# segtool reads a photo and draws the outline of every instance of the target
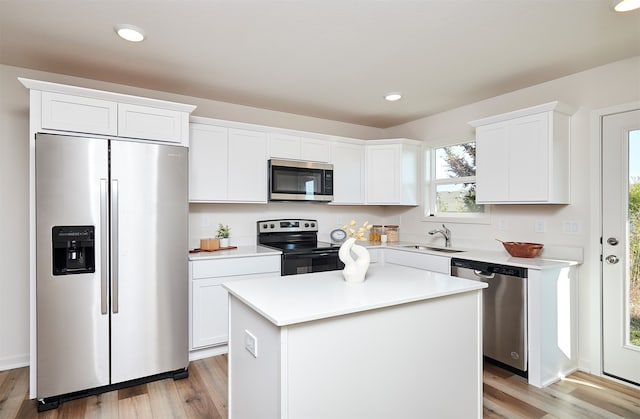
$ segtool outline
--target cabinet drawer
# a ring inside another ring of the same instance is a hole
[[[265,273],[271,272],[279,275],[281,260],[280,255],[272,255],[268,256],[262,256],[235,258],[214,260],[192,261],[192,279],[207,278],[224,277]]]
[[[425,270],[447,274],[450,274],[450,258],[448,257],[405,251],[401,250],[387,249],[384,258],[385,263],[389,263],[412,267]]]
[[[117,135],[117,102],[49,92],[42,92],[42,119],[41,123],[43,129],[47,129],[109,135]]]
[[[180,143],[182,139],[182,112],[168,110],[129,104],[118,104],[118,136],[123,137],[147,139]]]

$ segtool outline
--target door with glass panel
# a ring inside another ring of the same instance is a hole
[[[603,304],[603,373],[628,381],[640,384],[640,109],[603,116],[602,121],[602,279]]]

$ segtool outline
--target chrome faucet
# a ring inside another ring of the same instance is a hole
[[[443,235],[445,239],[445,247],[449,248],[450,246],[451,248],[451,232],[443,223],[442,225],[442,229],[435,229],[428,232],[429,235],[433,235],[439,233]]]

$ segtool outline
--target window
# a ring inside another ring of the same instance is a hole
[[[476,180],[475,176],[476,166],[476,143],[472,141],[453,145],[438,147],[427,150],[425,158],[426,175],[425,206],[425,216],[471,222],[489,223],[489,206],[476,204]]]

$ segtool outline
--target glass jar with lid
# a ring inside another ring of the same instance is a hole
[[[374,242],[380,242],[381,240],[381,236],[383,233],[383,226],[381,225],[373,225],[370,231],[369,237],[369,241]]]
[[[397,243],[399,240],[399,226],[397,225],[385,225],[384,228],[384,234],[386,234],[387,238],[387,242],[392,243]]]

